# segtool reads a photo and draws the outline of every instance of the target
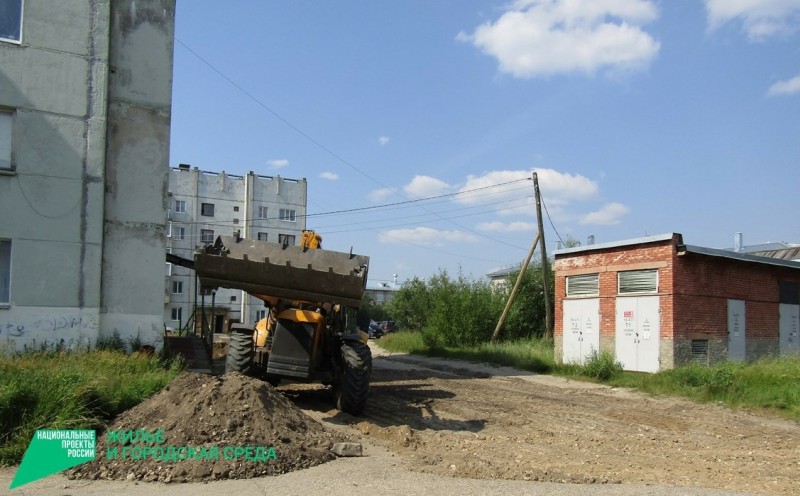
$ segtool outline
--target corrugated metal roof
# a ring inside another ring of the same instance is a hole
[[[678,246],[678,254],[689,253],[694,253],[748,262],[800,269],[800,262],[759,256],[726,250],[715,249],[689,245]]]
[[[759,256],[792,261],[800,261],[800,246],[796,246],[779,249],[765,250],[750,252],[750,254]]]
[[[656,235],[613,242],[609,242],[562,249],[554,251],[555,256],[560,255],[578,253],[588,251],[608,249],[628,246],[640,244],[646,244],[671,240],[676,233],[665,233],[667,234]]]

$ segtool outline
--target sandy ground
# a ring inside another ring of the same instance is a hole
[[[329,391],[318,385],[290,384],[278,388],[310,416],[363,442],[366,456],[339,460],[280,476],[193,484],[170,484],[100,481],[69,481],[59,474],[11,492],[7,491],[14,469],[0,470],[0,493],[61,495],[108,494],[332,494],[344,491],[353,495],[450,493],[455,494],[666,495],[800,494],[800,425],[794,422],[670,398],[653,398],[628,391],[501,368],[386,353],[373,345],[375,361],[369,404],[360,418],[332,410]]]

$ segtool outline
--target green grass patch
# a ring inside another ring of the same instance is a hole
[[[555,363],[552,342],[540,339],[526,339],[518,341],[453,348],[438,345],[422,332],[395,332],[381,339],[380,346],[390,351],[411,353],[516,367],[525,370],[605,383],[613,386],[634,388],[654,395],[682,396],[700,402],[722,403],[730,407],[762,411],[800,421],[800,355],[767,359],[747,364],[723,363],[712,366],[689,365],[653,374],[623,372],[621,366],[609,352],[592,355],[584,365],[568,365]]]
[[[35,352],[0,358],[0,466],[18,463],[36,429],[102,429],[118,414],[134,406],[164,387],[179,373],[182,367],[178,360],[166,361],[155,355],[136,354],[128,355],[119,351],[96,350],[87,352]]]
[[[457,347],[442,346],[424,332],[407,332],[403,331],[384,336],[379,343],[384,349],[395,352],[404,352],[431,356],[452,358],[475,362],[483,362],[498,365],[510,366],[525,370],[541,373],[551,372],[557,367],[553,357],[553,348],[552,343],[545,340],[534,338],[524,339],[511,342],[485,343],[473,346]]]

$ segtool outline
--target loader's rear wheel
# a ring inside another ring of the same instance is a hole
[[[253,371],[253,329],[243,327],[239,328],[233,327],[228,345],[225,372],[239,372],[246,375],[250,375]]]
[[[344,342],[341,347],[342,359],[342,369],[334,381],[334,396],[337,409],[355,415],[359,415],[365,407],[367,398],[372,365],[372,359],[370,350],[368,346],[359,342]]]

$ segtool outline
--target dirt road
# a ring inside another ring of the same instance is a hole
[[[341,426],[391,450],[411,470],[463,478],[527,480],[592,484],[645,484],[716,488],[771,494],[800,494],[800,427],[797,423],[731,410],[718,405],[703,405],[673,398],[653,398],[623,390],[544,376],[527,375],[512,369],[498,369],[406,356],[391,356],[377,348],[369,405],[361,419],[330,410],[326,392],[315,386],[291,385],[280,388],[309,414],[329,424]]]
[[[14,469],[0,469],[0,494],[53,496],[117,494],[135,496],[150,494],[186,495],[301,494],[305,496],[339,494],[379,496],[392,494],[537,495],[575,496],[589,494],[624,496],[730,496],[734,494],[800,494],[800,427],[797,423],[669,398],[652,398],[623,390],[506,369],[385,353],[375,347],[374,372],[369,403],[362,417],[358,418],[332,410],[328,390],[316,385],[289,384],[278,388],[309,415],[364,442],[365,457],[342,459],[279,476],[185,484],[140,483],[135,481],[70,481],[58,474],[13,491],[7,491]]]

